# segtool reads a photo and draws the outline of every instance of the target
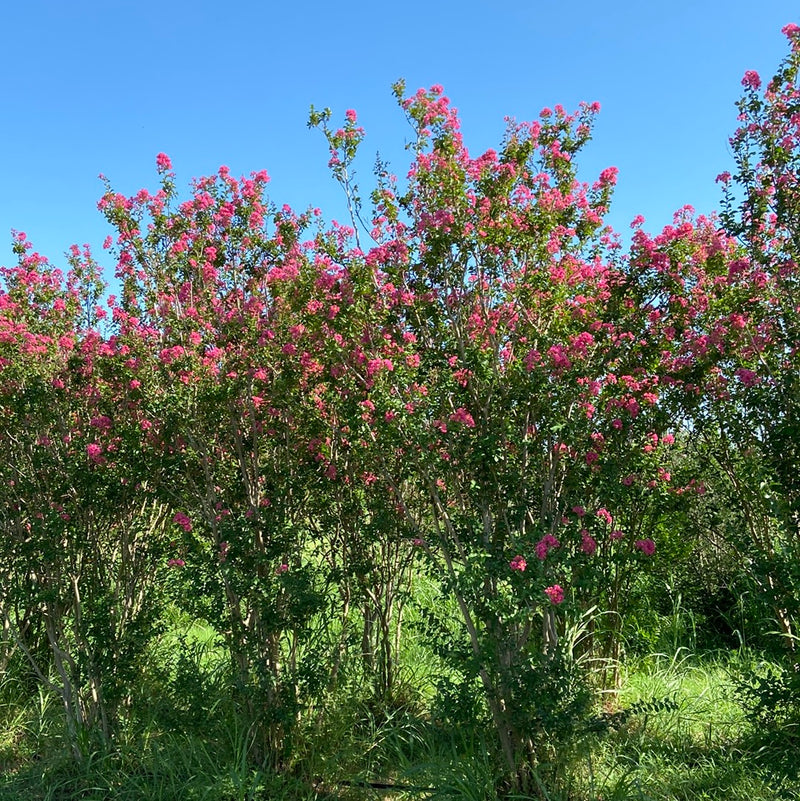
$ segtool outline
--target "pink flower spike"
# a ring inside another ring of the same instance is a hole
[[[743,86],[757,90],[761,87],[761,79],[757,71],[751,70],[747,70],[744,75],[741,82]]]
[[[165,153],[161,152],[156,156],[156,160],[157,172],[162,173],[168,171],[172,169],[172,163],[169,157]]]
[[[527,566],[527,562],[521,555],[517,555],[511,560],[510,565],[511,569],[520,572],[524,572]]]
[[[277,576],[287,572],[289,568],[288,564],[284,563],[277,568],[276,572]]]
[[[556,584],[549,587],[545,588],[544,592],[552,603],[557,605],[563,602],[564,598],[564,590],[560,585]]]
[[[799,33],[800,33],[800,26],[793,23],[789,23],[782,28],[781,31],[785,36],[791,39]]]

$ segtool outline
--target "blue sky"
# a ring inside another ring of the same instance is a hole
[[[735,128],[741,76],[748,68],[770,77],[788,49],[779,28],[800,18],[796,0],[634,2],[439,0],[320,2],[140,0],[12,0],[4,6],[0,48],[0,187],[0,264],[12,264],[11,228],[26,232],[36,248],[60,267],[70,244],[89,242],[99,255],[108,227],[95,207],[103,189],[97,174],[107,174],[115,189],[127,193],[156,185],[155,157],[161,150],[171,156],[180,186],[225,164],[237,175],[266,168],[271,177],[270,198],[300,208],[319,205],[327,217],[346,219],[341,195],[327,172],[327,151],[321,133],[305,128],[310,104],[332,107],[335,122],[353,107],[367,132],[361,176],[366,187],[377,150],[402,174],[407,164],[403,146],[409,130],[391,94],[390,84],[404,76],[409,90],[439,82],[460,112],[466,144],[476,153],[500,143],[506,114],[521,120],[534,119],[542,107],[560,103],[571,110],[582,100],[601,102],[595,135],[579,163],[584,180],[593,180],[606,165],[621,170],[610,221],[623,232],[634,215],[644,214],[648,230],[659,230],[687,202],[702,212],[713,211],[720,199],[714,176],[732,165],[727,140]]]

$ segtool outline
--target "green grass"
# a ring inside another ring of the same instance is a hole
[[[753,727],[736,698],[736,677],[747,668],[748,655],[722,652],[701,656],[679,650],[674,656],[652,655],[627,666],[620,698],[621,723],[595,744],[582,770],[575,771],[575,798],[630,799],[675,799],[697,801],[708,799],[772,801],[777,798],[800,798],[800,788],[775,764],[763,759],[761,748],[753,748]]]
[[[357,686],[344,687],[327,706],[310,712],[293,742],[291,769],[280,776],[253,766],[248,758],[249,733],[238,718],[227,691],[229,675],[222,654],[205,628],[193,626],[173,638],[170,649],[181,643],[181,658],[152,671],[151,701],[110,754],[87,750],[83,765],[73,763],[61,735],[58,703],[47,694],[30,695],[18,679],[8,676],[0,683],[0,801],[55,801],[129,799],[208,801],[369,799],[491,801],[497,797],[498,764],[492,754],[490,730],[443,724],[431,715],[431,672],[438,668],[410,647],[395,698],[386,706],[377,705]],[[533,771],[530,795],[506,795],[506,799],[549,799],[553,801],[711,801],[769,801],[800,798],[795,739],[776,730],[767,735],[751,722],[736,693],[737,678],[752,672],[761,655],[731,651],[696,655],[680,648],[673,655],[655,654],[625,661],[622,666],[622,690],[564,742],[552,743]],[[186,693],[184,706],[174,709],[175,690]],[[374,782],[403,786],[388,791],[369,787]]]

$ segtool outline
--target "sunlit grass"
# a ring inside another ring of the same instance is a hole
[[[634,710],[619,727],[597,744],[578,784],[583,792],[578,798],[627,799],[725,799],[755,801],[799,797],[798,789],[759,761],[757,754],[747,748],[752,726],[736,697],[735,677],[747,655],[718,653],[700,657],[680,650],[672,656],[656,654],[627,665],[619,701],[621,710]]]
[[[228,667],[213,630],[205,624],[182,620],[153,652],[152,700],[112,753],[88,753],[83,765],[75,766],[65,749],[56,700],[45,693],[28,697],[16,677],[7,676],[0,685],[0,801],[139,799],[332,801],[336,799],[425,799],[475,801],[546,799],[553,801],[702,801],[769,801],[800,798],[800,789],[786,766],[794,759],[779,739],[764,744],[737,695],[737,677],[748,673],[762,656],[734,650],[697,654],[685,649],[624,660],[619,694],[600,698],[593,716],[566,741],[554,744],[532,769],[529,794],[497,795],[500,764],[493,753],[491,730],[445,723],[433,714],[433,688],[439,664],[413,635],[406,638],[395,696],[382,704],[356,683],[340,687],[327,706],[311,710],[293,740],[291,769],[280,776],[253,766],[248,758],[248,733],[230,702]],[[183,709],[169,708],[177,691],[187,694]]]

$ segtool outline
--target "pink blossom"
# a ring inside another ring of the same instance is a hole
[[[781,31],[785,36],[791,39],[799,33],[800,33],[800,27],[793,23],[789,23],[783,27]]]
[[[586,513],[585,507],[579,506],[575,506],[571,509],[573,513],[580,518],[584,517]]]
[[[612,540],[616,541],[621,539],[624,537],[624,533],[621,530],[617,529],[610,532],[609,536]]]
[[[219,545],[218,559],[220,563],[224,563],[227,559],[229,548],[229,543],[226,541],[222,541]]]
[[[177,558],[173,558],[169,559],[167,563],[169,567],[183,567],[185,564],[185,560]]]
[[[736,375],[745,387],[751,387],[755,385],[760,381],[758,375],[754,371],[744,368],[740,368],[736,370]]]
[[[549,587],[545,588],[544,592],[552,603],[557,605],[563,602],[564,598],[564,590],[560,585],[556,584]]]
[[[112,421],[108,416],[104,415],[100,415],[91,419],[90,424],[91,426],[105,431],[109,430],[112,426]]]
[[[565,348],[559,344],[554,344],[548,349],[548,353],[552,359],[555,367],[559,369],[568,369],[573,365],[567,355]]]
[[[649,538],[645,539],[640,539],[635,542],[635,547],[647,556],[652,556],[655,550],[655,544],[653,540]]]
[[[188,533],[192,530],[192,524],[190,518],[185,514],[181,512],[177,512],[173,518],[173,522],[180,526],[184,531]]]
[[[460,423],[469,428],[475,428],[475,423],[473,417],[467,410],[460,406],[450,417],[451,422],[455,422]]]
[[[582,530],[581,533],[582,537],[581,550],[589,556],[594,555],[597,548],[597,543],[587,530]]]
[[[535,546],[536,557],[543,561],[547,556],[550,550],[560,547],[560,543],[552,534],[546,534]]]
[[[619,171],[617,167],[612,166],[607,168],[606,168],[600,173],[599,182],[602,185],[614,185],[616,184]]]
[[[509,564],[511,569],[520,572],[524,572],[527,566],[527,563],[523,556],[518,555],[513,558]]]
[[[89,458],[93,463],[99,464],[103,463],[104,460],[102,456],[102,447],[96,443],[91,443],[86,446],[86,451]]]
[[[760,88],[761,84],[759,73],[753,70],[747,70],[744,75],[741,82],[743,86],[757,90]]]
[[[156,157],[156,163],[157,169],[159,173],[165,172],[172,169],[172,163],[169,157],[165,153],[161,152]]]
[[[607,525],[611,526],[613,522],[612,516],[605,507],[601,507],[596,511],[596,516],[604,521]]]
[[[276,570],[276,575],[280,575],[287,572],[289,569],[289,567],[287,563],[282,563]]]

